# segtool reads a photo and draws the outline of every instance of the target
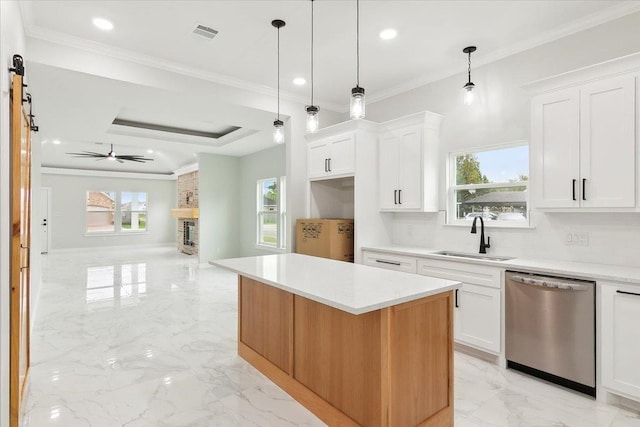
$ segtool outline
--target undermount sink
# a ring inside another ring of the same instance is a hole
[[[513,259],[515,257],[496,256],[484,254],[473,254],[461,252],[449,251],[439,251],[432,254],[447,256],[465,258],[484,260],[497,261],[505,261]]]

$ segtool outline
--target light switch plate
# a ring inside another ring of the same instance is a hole
[[[573,231],[575,232],[568,232],[565,237],[565,244],[569,246],[589,246],[589,232],[579,232]]]

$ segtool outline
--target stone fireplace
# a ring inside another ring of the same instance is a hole
[[[176,238],[178,251],[189,254],[198,254],[198,237],[199,233],[198,226],[198,172],[194,171],[177,177],[177,197],[178,205],[175,211],[179,211]]]

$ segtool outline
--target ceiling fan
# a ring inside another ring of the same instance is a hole
[[[111,148],[108,154],[103,154],[95,152],[85,151],[78,153],[66,153],[69,154],[74,155],[74,157],[92,158],[96,158],[98,160],[108,159],[109,160],[115,160],[120,163],[124,163],[124,161],[131,161],[143,163],[147,161],[153,161],[154,159],[149,158],[139,155],[116,155],[113,149],[113,144],[111,144]]]

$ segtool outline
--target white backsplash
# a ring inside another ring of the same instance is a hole
[[[544,258],[561,260],[632,266],[640,266],[640,213],[546,213],[535,211],[531,214],[531,229],[485,228],[485,235],[491,237],[491,248],[486,251],[491,254],[521,257]],[[402,213],[393,214],[393,244],[471,252],[477,252],[479,248],[479,234],[470,234],[470,227],[444,226],[444,211],[436,214]],[[588,246],[568,245],[566,241],[567,233],[584,233],[588,233]]]

